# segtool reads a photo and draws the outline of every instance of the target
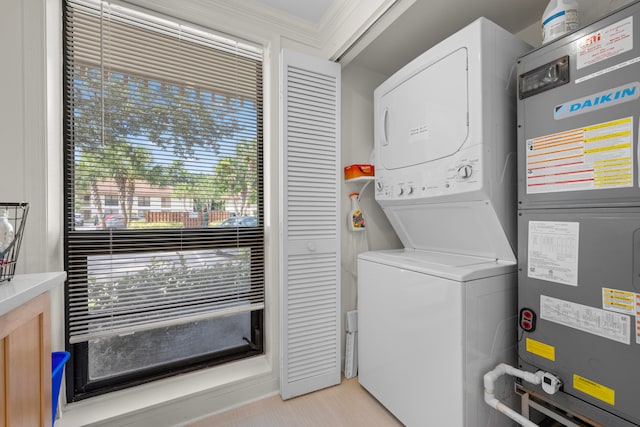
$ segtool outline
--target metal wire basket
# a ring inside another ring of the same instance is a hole
[[[13,203],[6,203],[0,202],[0,213],[6,211],[8,220],[13,229],[14,235],[10,243],[5,247],[5,242],[0,242],[0,282],[5,281],[9,281],[13,278],[20,248],[29,207],[28,203],[23,202]],[[0,235],[1,240],[4,235]]]

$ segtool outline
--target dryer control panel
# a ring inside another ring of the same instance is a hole
[[[383,169],[376,172],[376,199],[380,201],[385,200],[405,200],[432,199],[435,203],[440,196],[451,196],[457,194],[465,194],[482,190],[483,184],[482,152],[478,145],[459,152],[454,155],[442,160],[433,162],[429,168],[418,165],[397,170],[389,170]]]

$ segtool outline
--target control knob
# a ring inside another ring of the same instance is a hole
[[[460,178],[465,179],[470,178],[472,174],[472,166],[470,165],[464,165],[460,167],[459,166],[457,173]]]
[[[397,196],[402,196],[404,193],[404,188],[401,186],[399,186],[396,191]]]
[[[383,190],[383,184],[381,180],[377,180],[375,186],[376,184],[376,190],[379,192]]]

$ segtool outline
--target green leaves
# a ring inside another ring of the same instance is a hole
[[[242,215],[251,203],[256,203],[257,161],[256,139],[238,139],[238,135],[255,135],[255,112],[249,103],[227,95],[198,90],[189,86],[151,80],[114,71],[102,72],[89,66],[76,65],[73,70],[74,76],[72,85],[75,156],[75,174],[76,192],[89,193],[101,220],[103,207],[100,198],[104,193],[117,194],[119,210],[125,216],[125,228],[130,222],[137,186],[142,180],[152,186],[173,187],[173,199],[182,200],[185,211],[208,209],[225,198],[233,203],[235,211]]]

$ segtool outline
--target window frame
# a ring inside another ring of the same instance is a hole
[[[150,207],[151,205],[151,196],[137,196],[137,204],[138,208],[141,207]]]
[[[109,194],[105,194],[104,197],[104,202],[103,202],[105,207],[109,207],[118,206],[118,199],[117,195]]]
[[[235,246],[230,246],[228,235],[225,230],[213,228],[191,230],[181,229],[133,230],[129,229],[107,230],[76,230],[74,224],[74,209],[70,209],[76,196],[74,189],[73,146],[68,118],[70,114],[68,95],[67,46],[63,36],[63,126],[65,130],[63,162],[64,176],[64,241],[65,247],[64,256],[65,270],[70,262],[68,247],[75,241],[90,239],[93,243],[91,255],[109,254],[111,245],[123,242],[122,248],[127,251],[127,244],[135,237],[136,244],[129,247],[130,253],[159,252],[164,246],[168,250],[175,250],[176,246],[172,243],[194,233],[204,236],[199,245],[188,249],[252,248],[258,242],[260,251],[264,252],[266,245],[264,237],[264,173],[263,158],[264,154],[263,139],[263,104],[257,106],[257,155],[260,160],[257,165],[258,186],[257,214],[258,222],[255,227],[243,227],[237,229]],[[251,311],[251,343],[205,355],[196,356],[108,378],[89,382],[88,341],[69,344],[69,292],[68,280],[65,289],[65,314],[66,348],[72,354],[66,369],[67,401],[72,402],[135,386],[171,376],[214,366],[249,357],[264,354],[264,309]],[[255,285],[265,287],[265,256],[255,257],[251,256],[251,271],[259,269],[262,273],[261,282]],[[160,201],[161,210],[171,209],[171,198],[162,197]],[[167,246],[159,245],[154,236],[161,233]],[[82,269],[86,277],[88,257],[84,257]],[[261,83],[258,92],[262,101],[264,88]],[[115,206],[105,203],[105,214]],[[256,242],[256,233],[261,233],[261,241]],[[143,243],[153,241],[154,245],[147,246]],[[251,242],[245,245],[236,243],[246,241]],[[264,61],[262,61],[262,73],[264,73]],[[63,19],[63,28],[67,23]]]
[[[88,374],[88,341],[68,345],[69,340],[68,331],[66,336],[67,350],[72,354],[66,370],[67,390],[67,398],[68,402],[77,401],[169,377],[175,375],[215,366],[248,357],[264,354],[264,310],[251,311],[251,342],[243,346],[217,352],[214,359],[209,355],[199,356],[149,368],[132,373],[124,374],[105,379],[94,381],[89,381]],[[133,232],[138,236],[144,237],[139,232],[128,230],[116,230],[115,234],[108,231],[98,231],[102,239],[106,240],[121,239],[130,241],[129,237]],[[97,232],[75,231],[74,235],[79,238],[85,237],[95,239]],[[157,245],[152,248],[142,248],[136,244],[135,253],[158,251]],[[179,238],[182,230],[178,229],[173,232],[163,228],[163,234],[173,234],[175,238]],[[239,233],[250,234],[254,231],[248,228],[238,229]],[[68,316],[65,316],[65,331],[69,330]],[[210,229],[214,234],[222,230]],[[65,263],[69,260],[65,250]],[[168,242],[167,247],[174,248]],[[92,255],[99,254],[93,251]],[[67,238],[64,245],[67,246]],[[205,249],[213,249],[209,246]],[[67,299],[65,294],[65,304]]]

